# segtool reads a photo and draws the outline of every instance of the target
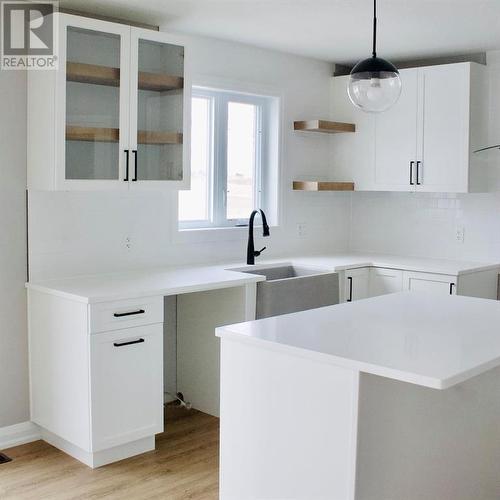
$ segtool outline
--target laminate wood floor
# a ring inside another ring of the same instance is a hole
[[[169,406],[167,410],[165,432],[156,437],[156,450],[145,454],[93,470],[89,468],[43,441],[38,441],[3,451],[14,460],[0,466],[0,500],[46,500],[101,499],[123,499],[214,500],[218,498],[218,466],[219,422],[217,418],[192,410]]]

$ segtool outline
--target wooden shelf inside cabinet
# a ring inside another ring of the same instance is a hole
[[[354,191],[354,187],[355,187],[353,182],[343,182],[321,181],[293,181],[293,190],[298,191]]]
[[[66,68],[66,75],[67,81],[100,85],[118,87],[120,83],[120,69],[111,67],[80,63],[68,62]],[[144,72],[140,72],[138,78],[138,86],[140,90],[163,91],[182,89],[184,84],[183,78],[171,75]]]
[[[183,144],[183,134],[175,132],[167,132],[145,131],[138,131],[138,144],[154,144],[158,145],[167,144]]]
[[[294,130],[297,131],[311,132],[328,133],[338,133],[355,132],[355,124],[329,121],[323,120],[310,120],[306,121],[294,121]]]
[[[66,140],[71,141],[101,142],[119,142],[119,128],[113,128],[87,127],[85,126],[66,126]]]
[[[101,142],[119,142],[119,129],[115,128],[85,127],[83,126],[66,126],[66,139],[74,141]],[[155,145],[170,144],[183,144],[183,134],[175,132],[138,131],[138,144],[151,144]]]
[[[153,73],[139,72],[139,81],[138,86],[140,90],[144,90],[157,91],[161,92],[166,91],[179,89],[183,89],[184,83],[184,78],[170,75]]]

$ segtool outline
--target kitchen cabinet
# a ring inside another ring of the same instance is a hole
[[[366,298],[369,296],[369,268],[357,268],[345,271],[343,293],[343,301],[350,302]]]
[[[369,281],[369,296],[373,297],[386,294],[400,292],[403,287],[403,272],[399,270],[373,267],[370,268]]]
[[[410,162],[415,163],[417,157],[418,105],[419,69],[407,69],[400,72],[402,83],[402,90],[400,98],[395,105],[386,112],[380,113],[375,116],[375,133],[374,186],[377,190],[392,191],[412,191],[413,180],[410,179]]]
[[[90,304],[30,290],[28,295],[29,313],[31,420],[40,426],[43,439],[88,465],[96,467],[154,449],[154,435],[163,431],[163,297],[150,297]]]
[[[410,291],[418,291],[443,294],[455,295],[457,292],[457,276],[433,274],[417,272],[403,272],[403,290]]]
[[[188,188],[190,180],[188,149],[189,140],[190,86],[188,81],[185,60],[186,47],[183,39],[151,30],[66,14],[53,14],[58,16],[59,37],[58,69],[53,71],[31,71],[28,77],[28,188],[46,190],[111,190]]]
[[[92,424],[92,450],[98,451],[162,432],[163,428],[163,324],[154,324],[95,335],[90,339],[90,360]]]
[[[497,299],[498,270],[494,269],[457,275],[451,275],[417,271],[410,271],[399,269],[376,267],[366,267],[345,270],[339,273],[342,294],[340,298],[341,302],[349,302],[361,299],[405,291],[412,291],[434,293],[445,295],[460,295],[492,299]]]
[[[406,69],[400,71],[403,87],[399,101],[387,112],[362,117],[350,102],[346,92],[348,77],[333,77],[331,97],[331,114],[341,119],[355,123],[357,132],[348,137],[336,136],[331,138],[331,154],[334,167],[334,177],[354,181],[357,190],[380,191],[451,192],[488,192],[488,188],[483,159],[472,152],[487,143],[488,129],[487,76],[485,67],[478,63],[461,63]]]

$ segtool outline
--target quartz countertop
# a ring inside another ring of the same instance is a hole
[[[234,271],[230,269],[249,267],[241,262],[223,263],[207,266],[175,266],[162,268],[103,274],[37,281],[31,281],[26,285],[30,289],[88,303],[99,302],[158,295],[173,295],[227,287],[240,286],[264,280],[263,276]],[[473,272],[484,271],[500,267],[500,263],[481,263],[375,254],[344,253],[307,256],[295,256],[276,259],[259,259],[255,268],[281,264],[295,264],[309,266],[327,271],[340,271],[348,269],[373,266],[457,276]]]
[[[437,389],[445,389],[500,365],[500,301],[457,296],[443,296],[418,292],[403,292],[352,302],[217,328],[217,335],[222,338],[251,343],[260,348],[302,356],[363,372]]]

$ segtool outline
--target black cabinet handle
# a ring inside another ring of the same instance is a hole
[[[352,277],[348,277],[349,285],[349,297],[347,300],[347,302],[352,302],[353,292],[353,279]]]
[[[121,347],[136,344],[143,343],[146,341],[142,338],[140,338],[140,339],[132,341],[125,342],[119,343],[113,343],[114,347]]]
[[[419,175],[420,167],[422,162],[421,161],[417,161],[416,164],[416,185],[421,185],[420,178],[419,180]]]
[[[138,180],[138,151],[136,150],[132,150],[132,151],[134,155],[134,178],[132,178],[132,182],[133,180],[134,182]]]
[[[413,167],[415,163],[414,161],[410,161],[410,185],[414,185],[413,176]]]
[[[129,180],[129,150],[124,150],[126,157],[126,174],[124,179],[122,180],[127,181]]]
[[[453,295],[453,290],[456,285],[455,283],[450,283],[449,288],[449,294],[452,295]]]
[[[144,314],[145,312],[145,310],[141,309],[140,310],[122,313],[113,313],[114,317],[122,317],[134,315]]]

